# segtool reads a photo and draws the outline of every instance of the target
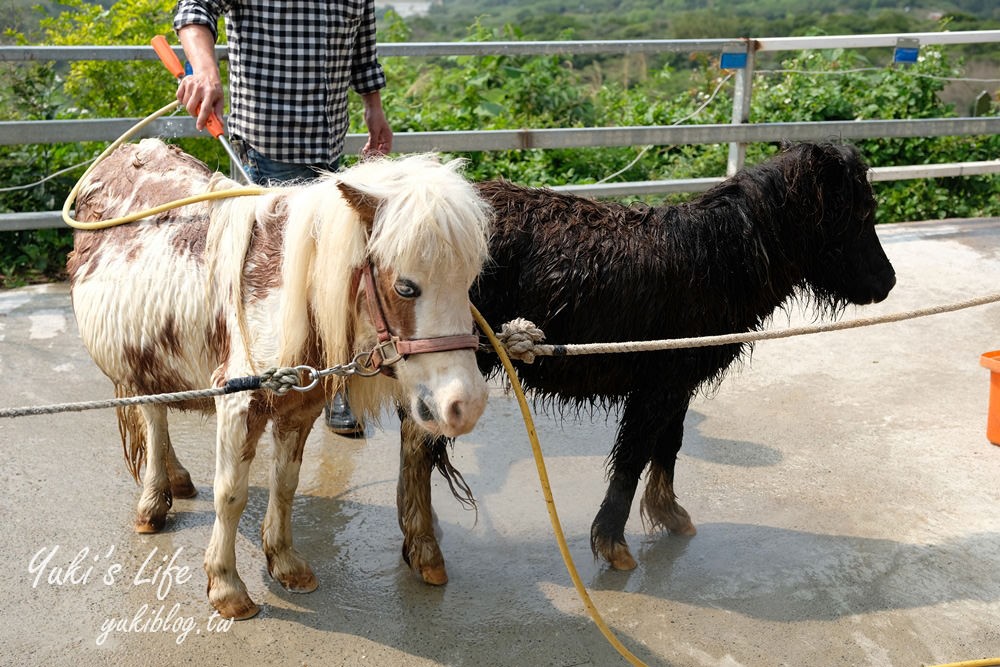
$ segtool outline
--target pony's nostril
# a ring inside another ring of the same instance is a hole
[[[434,415],[424,400],[421,398],[417,400],[417,412],[421,420],[426,421],[434,421]]]
[[[461,423],[463,416],[463,407],[461,401],[454,401],[449,407],[447,412],[450,422],[455,423]]]

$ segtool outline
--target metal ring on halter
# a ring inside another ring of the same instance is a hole
[[[313,367],[306,365],[299,365],[294,367],[295,370],[301,372],[305,372],[311,381],[308,385],[302,386],[296,385],[291,388],[300,392],[306,392],[311,390],[316,387],[319,382],[320,378],[319,372]]]
[[[366,362],[371,359],[371,353],[362,352],[355,356],[350,365],[352,368],[352,373],[362,377],[373,377],[379,375],[382,370],[378,367],[371,367],[366,365]]]

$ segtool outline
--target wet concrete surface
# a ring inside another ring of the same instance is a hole
[[[677,469],[677,491],[700,531],[691,539],[644,533],[636,502],[626,533],[640,566],[631,573],[609,571],[591,559],[588,528],[603,494],[603,467],[616,419],[535,416],[556,503],[573,557],[597,607],[622,643],[648,665],[690,666],[855,665],[915,666],[1000,656],[1000,449],[985,440],[989,372],[978,365],[981,353],[1000,348],[1000,306],[992,305],[900,323],[757,344],[751,363],[731,374],[717,392],[694,400]],[[391,415],[363,441],[340,438],[318,424],[309,441],[294,513],[295,540],[321,581],[314,594],[289,594],[268,578],[257,531],[266,506],[268,443],[259,450],[236,551],[241,573],[262,612],[255,619],[230,625],[210,616],[201,561],[212,525],[213,421],[192,415],[173,416],[173,442],[200,491],[196,499],[176,501],[164,533],[140,536],[130,530],[138,489],[125,469],[113,410],[0,420],[0,528],[0,665],[366,665],[561,666],[626,664],[588,618],[559,557],[516,402],[496,385],[485,416],[473,433],[459,439],[452,457],[479,499],[478,514],[461,508],[437,478],[434,493],[450,581],[445,587],[426,587],[402,564],[394,504],[399,435]],[[0,291],[0,407],[40,405],[111,397],[112,387],[91,362],[77,336],[66,284]],[[879,232],[900,279],[886,303],[849,311],[846,318],[909,310],[994,293],[1000,286],[1000,220],[900,224]],[[792,325],[809,319],[793,310]]]

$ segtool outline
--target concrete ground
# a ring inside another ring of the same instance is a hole
[[[712,397],[698,397],[689,412],[676,489],[700,530],[692,539],[645,534],[635,506],[626,532],[640,566],[631,573],[611,572],[592,560],[588,545],[589,525],[603,494],[603,467],[616,419],[536,419],[554,495],[573,557],[598,610],[624,645],[649,666],[861,665],[910,667],[1000,657],[1000,449],[986,440],[989,372],[978,364],[982,353],[1000,348],[1000,306],[989,305],[917,320],[757,344],[751,364],[732,374]],[[451,582],[437,589],[420,583],[401,562],[394,504],[399,439],[393,417],[365,440],[341,439],[319,425],[309,440],[295,511],[295,540],[318,574],[321,588],[309,595],[288,594],[268,578],[257,531],[266,506],[266,445],[259,452],[237,550],[242,576],[263,610],[256,619],[229,625],[211,617],[201,562],[212,524],[213,421],[184,414],[174,420],[173,441],[199,488],[198,498],[177,501],[164,533],[140,536],[130,530],[138,489],[125,470],[113,411],[105,410],[0,420],[0,572],[0,663],[7,665],[352,665],[561,666],[626,664],[587,617],[558,554],[516,402],[498,389],[475,432],[459,440],[453,458],[478,496],[478,514],[462,509],[436,481],[435,495]],[[95,368],[78,340],[66,284],[0,291],[0,408],[110,398],[112,386]],[[1000,288],[1000,220],[902,224],[880,230],[899,284],[884,304],[850,311],[846,318],[904,311],[989,294]]]

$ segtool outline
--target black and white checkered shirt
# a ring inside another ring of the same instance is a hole
[[[349,87],[361,95],[385,88],[385,75],[376,57],[374,0],[289,0],[281,3],[270,0],[178,0],[174,22],[175,31],[188,24],[206,24],[217,39],[219,16],[225,16],[229,63],[230,111],[227,132],[240,137],[269,159],[299,164],[328,164],[340,157],[348,128],[347,97]]]

